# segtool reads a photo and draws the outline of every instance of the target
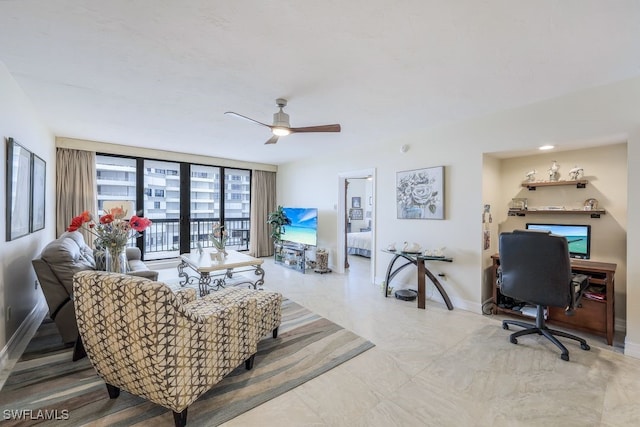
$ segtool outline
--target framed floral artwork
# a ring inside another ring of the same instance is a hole
[[[396,193],[397,215],[398,219],[444,219],[444,166],[396,172]]]

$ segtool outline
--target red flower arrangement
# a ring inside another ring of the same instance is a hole
[[[84,211],[80,215],[73,217],[67,231],[76,231],[83,227],[97,237],[96,245],[106,248],[113,248],[124,247],[129,239],[135,237],[153,223],[147,218],[133,215],[128,221],[124,219],[127,213],[127,211],[121,207],[114,207],[103,214],[98,220],[97,225],[90,211]]]

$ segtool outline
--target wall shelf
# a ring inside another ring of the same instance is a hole
[[[522,187],[529,188],[527,189],[531,191],[535,191],[537,187],[552,186],[568,186],[566,185],[576,186],[576,188],[585,188],[589,180],[583,179],[578,180],[573,180],[551,181],[534,181],[530,182],[528,181],[522,182]]]
[[[599,218],[607,212],[603,209],[595,209],[585,210],[582,208],[571,208],[567,209],[563,207],[552,209],[541,207],[539,208],[530,208],[524,209],[510,208],[508,212],[508,216],[524,216],[528,214],[563,214],[588,215],[592,218]],[[575,186],[579,189],[584,189],[588,183],[588,179],[581,179],[577,180],[543,181],[524,181],[521,185],[531,191],[535,191],[537,187]]]
[[[592,218],[600,218],[600,216],[606,214],[606,211],[603,209],[594,209],[590,210],[576,209],[510,209],[507,216],[524,216],[528,214],[567,214],[584,215],[588,215]]]

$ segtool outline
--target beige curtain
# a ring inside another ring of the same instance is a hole
[[[57,148],[56,157],[56,235],[60,236],[69,225],[72,218],[87,210],[94,215],[97,215],[96,158],[95,152]],[[87,244],[91,245],[93,241],[93,234],[83,231]]]
[[[271,172],[254,170],[252,174],[251,201],[251,206],[250,219],[251,223],[250,238],[250,254],[255,257],[264,257],[273,255],[273,242],[270,236],[270,226],[266,223],[269,212],[276,210],[276,172]]]

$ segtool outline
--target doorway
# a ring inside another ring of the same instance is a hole
[[[336,270],[340,273],[350,272],[349,263],[350,256],[355,258],[358,264],[357,269],[353,266],[354,273],[360,274],[363,268],[368,270],[370,282],[374,283],[375,271],[375,223],[376,201],[375,168],[339,173],[339,196],[337,210],[337,253]],[[349,255],[350,251],[355,255]],[[347,233],[354,233],[352,236]],[[352,246],[348,247],[349,242]]]

